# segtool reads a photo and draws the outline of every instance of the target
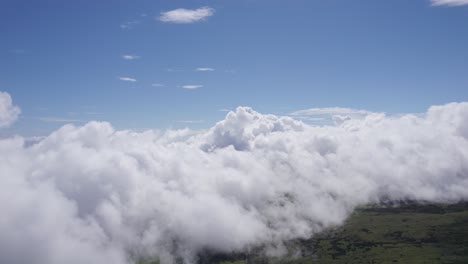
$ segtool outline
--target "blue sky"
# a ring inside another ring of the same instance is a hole
[[[236,0],[200,1],[158,0],[73,1],[53,0],[46,1],[2,0],[0,4],[0,33],[0,90],[8,92],[23,112],[15,125],[1,132],[29,135],[43,135],[66,123],[80,124],[90,120],[106,120],[121,129],[208,127],[225,116],[223,109],[232,109],[239,105],[250,106],[259,112],[285,115],[302,109],[325,107],[345,107],[391,113],[424,112],[430,105],[468,101],[468,6],[465,0],[442,0],[437,3],[429,0],[364,0],[360,1],[330,0]]]

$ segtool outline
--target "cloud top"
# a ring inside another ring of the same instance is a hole
[[[326,228],[341,224],[357,206],[384,201],[413,200],[435,202],[455,202],[468,199],[468,102],[431,107],[423,116],[405,115],[395,117],[373,112],[360,119],[345,120],[338,126],[314,127],[289,117],[261,114],[248,107],[239,107],[212,127],[204,131],[180,130],[134,132],[115,129],[107,122],[91,122],[82,126],[66,125],[38,142],[28,144],[20,137],[0,139],[0,210],[4,216],[0,224],[0,263],[70,264],[87,263],[94,264],[107,262],[119,264],[131,263],[135,256],[158,257],[163,264],[194,263],[199,252],[205,249],[226,252],[247,250],[260,245],[276,249],[284,240],[310,237]]]
[[[184,24],[193,23],[205,20],[209,17],[213,15],[215,11],[213,8],[207,7],[203,7],[196,9],[187,9],[181,8],[169,11],[161,12],[159,20],[163,22],[172,23]]]
[[[0,91],[0,128],[4,127],[8,127],[16,121],[21,112],[20,108],[17,106],[13,105],[12,97],[8,94],[10,93]]]

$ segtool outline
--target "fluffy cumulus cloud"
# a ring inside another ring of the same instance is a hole
[[[432,5],[437,6],[445,5],[450,6],[457,6],[468,5],[468,0],[431,0]]]
[[[0,91],[0,128],[9,126],[16,121],[20,113],[20,108],[14,105],[13,104],[11,96],[8,93]]]
[[[174,23],[185,24],[197,22],[202,21],[206,19],[214,14],[214,9],[209,7],[202,7],[197,9],[187,9],[181,8],[169,11],[161,12],[159,20],[163,22]]]
[[[0,263],[73,264],[132,263],[136,256],[158,257],[162,263],[170,264],[180,260],[185,263],[195,263],[198,251],[207,250],[227,252],[245,250],[261,245],[273,249],[288,239],[307,238],[326,228],[342,224],[356,206],[385,201],[413,200],[435,202],[455,202],[468,199],[468,103],[454,103],[431,107],[423,116],[407,115],[395,117],[371,113],[362,118],[345,120],[338,126],[310,126],[292,118],[261,114],[247,107],[239,107],[211,128],[204,131],[178,130],[137,132],[116,130],[107,122],[91,122],[81,126],[66,125],[37,142],[27,144],[22,137],[0,139]]]

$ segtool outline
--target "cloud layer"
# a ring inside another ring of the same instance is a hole
[[[202,21],[206,19],[214,14],[214,9],[209,7],[202,7],[197,9],[187,9],[181,8],[169,11],[161,12],[159,20],[163,22],[174,23],[184,24],[197,22]]]
[[[263,244],[270,250],[278,249],[284,240],[309,237],[325,228],[341,224],[357,206],[384,201],[414,200],[436,202],[454,202],[468,198],[468,103],[452,103],[441,106],[432,106],[424,116],[407,115],[395,117],[371,113],[363,118],[346,120],[338,126],[313,127],[288,117],[261,114],[247,107],[239,107],[210,129],[204,131],[178,130],[137,132],[116,130],[107,122],[91,122],[82,126],[65,125],[37,143],[29,144],[21,137],[0,139],[0,220],[0,263],[70,264],[129,263],[137,256],[158,256],[162,263],[173,263],[177,259],[193,264],[199,251],[206,249],[226,252],[244,250]]]
[[[11,97],[8,93],[0,91],[0,128],[9,126],[16,121],[18,117],[21,112],[20,108],[14,105],[13,104]]]

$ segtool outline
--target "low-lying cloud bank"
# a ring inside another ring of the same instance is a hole
[[[413,200],[435,202],[455,202],[468,199],[468,103],[453,103],[441,106],[432,106],[424,116],[407,115],[394,117],[370,113],[363,118],[342,120],[338,126],[314,127],[287,117],[260,114],[247,107],[240,107],[210,129],[200,132],[187,130],[134,132],[130,131],[117,131],[107,122],[91,122],[83,126],[66,125],[32,146],[20,137],[0,139],[0,263],[74,264],[131,263],[135,256],[158,256],[163,263],[173,263],[177,257],[187,263],[195,263],[197,252],[206,249],[221,251],[245,250],[261,244],[269,245],[272,250],[286,240],[309,237],[325,228],[341,224],[356,206],[383,201]]]

